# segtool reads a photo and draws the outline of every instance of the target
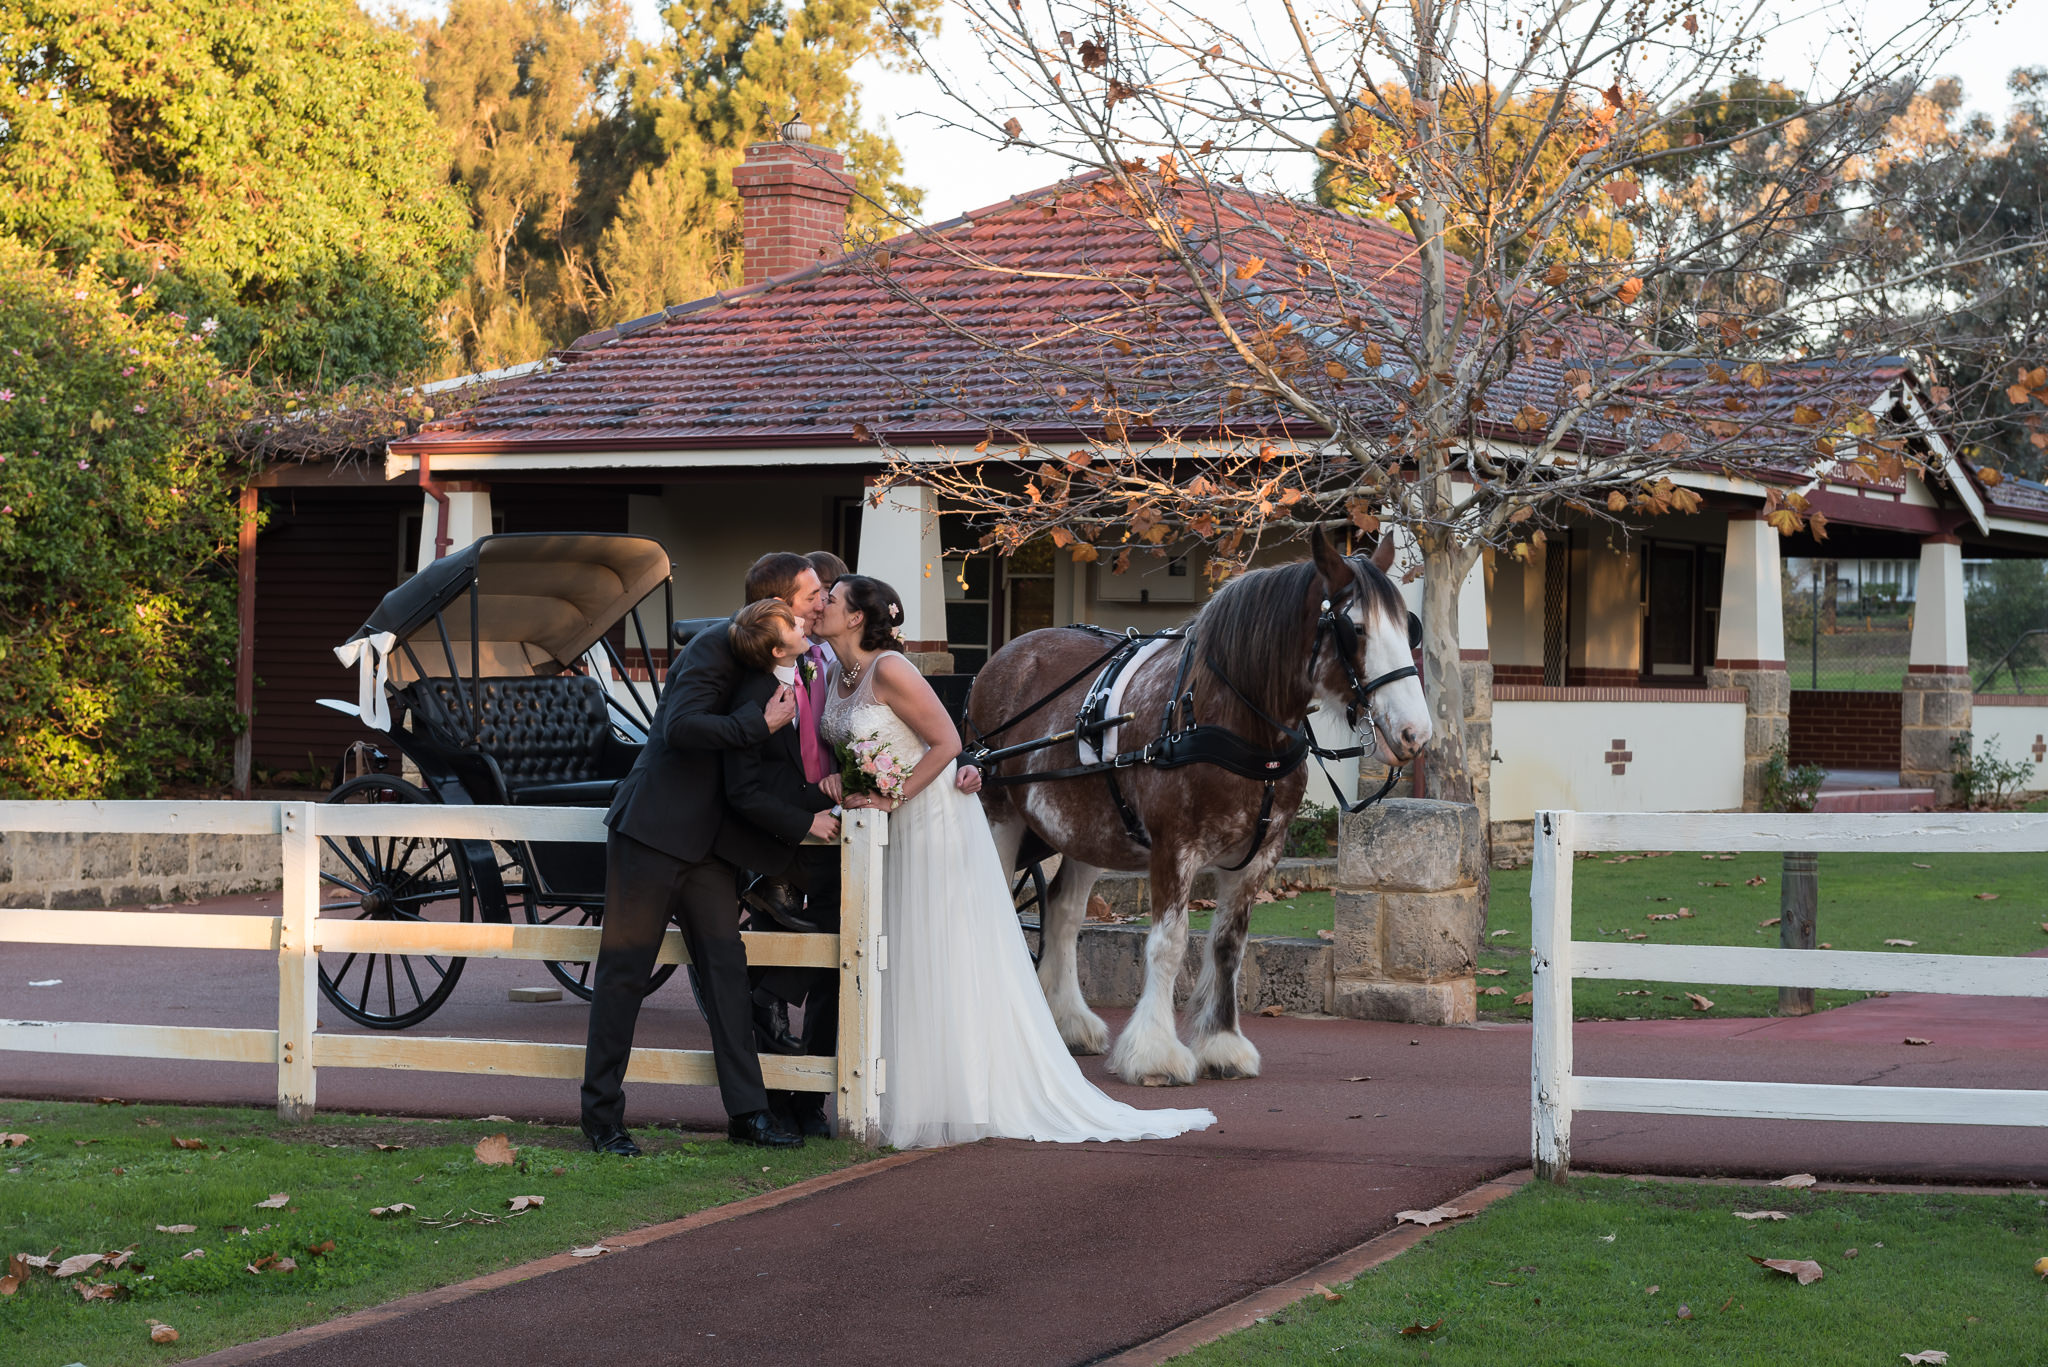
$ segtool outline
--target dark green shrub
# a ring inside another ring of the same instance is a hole
[[[236,644],[235,587],[228,559],[236,546],[238,470],[217,439],[239,398],[239,385],[220,371],[201,321],[147,311],[147,300],[86,268],[67,275],[22,246],[0,239],[0,462],[0,797],[146,797],[173,783],[216,783],[224,779],[233,732],[232,669]]]

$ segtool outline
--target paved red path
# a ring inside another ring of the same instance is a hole
[[[1429,1029],[1360,1022],[1258,1018],[1247,1026],[1268,1064],[1256,1082],[1205,1084],[1169,1099],[1216,1109],[1217,1128],[1165,1143],[1049,1147],[1003,1142],[954,1149],[791,1203],[288,1352],[279,1363],[501,1365],[511,1344],[522,1361],[604,1360],[609,1363],[1081,1364],[1145,1339],[1385,1231],[1400,1208],[1431,1205],[1529,1161],[1527,1028]],[[2048,1089],[2048,1002],[1894,996],[1804,1019],[1610,1023],[1578,1027],[1577,1066],[1589,1073]],[[2034,1129],[1770,1122],[1585,1114],[1576,1121],[1575,1161],[1609,1170],[1957,1181],[2048,1182],[2048,1142]],[[0,1016],[261,1025],[275,995],[275,968],[263,955],[10,946],[0,948]],[[262,1067],[0,1054],[0,1093],[270,1104],[272,1075]],[[323,1069],[323,1108],[574,1120],[573,1083]],[[509,1005],[505,987],[540,980],[536,965],[479,960],[428,1028],[438,1034],[580,1040],[581,1004]],[[672,1120],[709,1129],[721,1119],[709,1089],[633,1088],[632,1121]],[[672,987],[649,1001],[643,1043],[700,1045],[702,1032],[686,993]],[[1139,1105],[1170,1098],[1108,1081],[1099,1059],[1085,1061],[1091,1076]],[[61,987],[28,989],[25,981],[54,977]]]

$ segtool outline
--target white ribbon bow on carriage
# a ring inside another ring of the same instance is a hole
[[[362,721],[373,730],[388,730],[391,720],[385,689],[389,674],[389,655],[396,642],[395,633],[379,632],[366,637],[350,641],[333,649],[343,666],[356,666],[359,676],[358,710]]]

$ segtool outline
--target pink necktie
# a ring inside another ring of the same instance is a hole
[[[806,780],[815,784],[832,771],[834,766],[819,734],[824,684],[825,666],[820,646],[812,646],[804,658],[812,664],[814,671],[812,679],[798,688],[801,704],[798,720],[800,745]]]

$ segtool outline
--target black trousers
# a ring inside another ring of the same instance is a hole
[[[805,1012],[801,1039],[804,1055],[829,1056],[836,1053],[839,979],[836,970],[775,965],[754,971],[756,986]],[[840,848],[836,845],[807,846],[799,848],[794,865],[786,877],[806,895],[806,916],[823,930],[837,935],[841,922]]]
[[[595,1132],[624,1126],[623,1079],[631,1050],[637,1017],[668,923],[678,923],[694,966],[709,1028],[723,1105],[732,1117],[768,1108],[755,1044],[747,964],[739,934],[736,875],[732,866],[713,857],[687,863],[612,830],[607,841],[606,904],[590,1009],[581,1109],[584,1129]]]

